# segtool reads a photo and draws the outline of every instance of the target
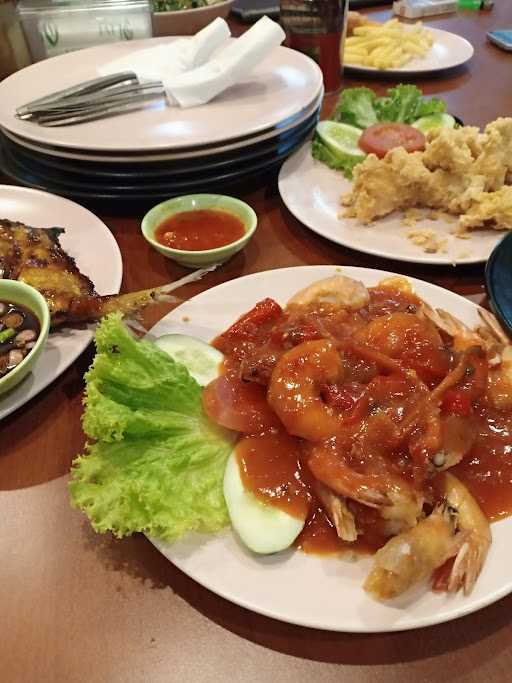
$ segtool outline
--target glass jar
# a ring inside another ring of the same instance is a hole
[[[281,0],[280,21],[287,35],[286,45],[307,54],[319,64],[323,74],[325,92],[335,92],[340,88],[342,67],[341,58],[346,29],[347,15],[349,0]]]
[[[151,10],[149,0],[19,0],[18,11],[33,60],[35,61],[83,48],[101,44],[152,37]]]
[[[9,0],[0,0],[0,80],[31,63],[30,57],[25,40],[15,9],[15,5],[13,1]]]

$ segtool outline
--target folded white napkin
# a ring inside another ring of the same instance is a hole
[[[199,67],[209,59],[215,50],[223,44],[230,37],[231,33],[226,21],[222,18],[217,18],[191,38],[181,38],[169,43],[160,44],[111,61],[98,68],[98,73],[103,76],[126,71],[134,71],[140,79],[159,80],[164,81],[169,78]]]
[[[177,74],[169,75],[162,79],[166,93],[171,104],[178,104],[181,108],[197,106],[206,103],[247,75],[271,50],[279,46],[285,38],[285,33],[279,24],[264,16],[245,33],[216,54],[208,61],[194,69]]]

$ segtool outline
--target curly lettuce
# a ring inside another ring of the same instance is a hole
[[[442,113],[446,111],[446,105],[444,101],[436,98],[426,99],[419,88],[411,84],[401,84],[388,90],[386,96],[380,98],[369,88],[363,87],[346,89],[341,94],[332,117],[333,120],[355,126],[364,129],[376,123],[387,122],[397,122],[410,124],[425,116],[436,113]]]
[[[364,129],[377,123],[394,122],[410,124],[425,116],[436,113],[443,113],[447,110],[445,102],[437,98],[425,99],[420,89],[410,84],[401,84],[388,90],[386,96],[378,97],[375,92],[366,87],[350,88],[342,91],[331,119],[338,122]],[[337,154],[324,143],[316,134],[312,143],[312,156],[333,169],[342,171],[345,177],[352,179],[354,167],[362,161],[362,157],[347,156],[341,153]]]
[[[342,92],[333,115],[331,118],[335,121],[355,126],[364,129],[378,122],[379,121],[376,106],[377,97],[375,92],[365,87],[347,89]]]
[[[232,447],[232,436],[209,422],[202,409],[201,388],[184,367],[151,342],[135,340],[117,314],[112,314],[103,320],[97,331],[95,340],[97,352],[92,366],[86,375],[85,409],[82,426],[90,440],[85,453],[74,460],[69,487],[72,504],[86,514],[97,532],[110,531],[119,538],[139,531],[169,541],[176,540],[189,531],[216,532],[229,523],[222,487],[225,464]]]

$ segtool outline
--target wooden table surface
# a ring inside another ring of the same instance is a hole
[[[0,679],[6,683],[45,681],[71,683],[199,681],[306,681],[327,682],[345,680],[359,682],[510,681],[512,666],[511,596],[478,613],[444,625],[416,631],[384,635],[356,635],[318,631],[284,624],[246,611],[205,590],[164,559],[142,535],[121,541],[94,534],[83,516],[70,508],[66,488],[69,465],[84,444],[80,425],[82,376],[93,356],[90,348],[71,368],[42,393],[3,422],[0,443],[0,624]],[[179,291],[183,299],[223,281],[256,271],[305,264],[338,264],[380,267],[433,281],[477,300],[483,299],[483,266],[440,268],[382,261],[332,244],[308,231],[286,211],[273,184],[242,194],[259,215],[259,229],[247,249],[202,282]],[[473,42],[476,54],[468,66],[417,82],[427,94],[439,94],[466,123],[482,125],[500,115],[512,114],[512,56],[487,43],[485,33],[491,29],[512,27],[512,2],[497,0],[493,12],[468,12],[429,20],[429,24],[456,32]],[[152,251],[139,235],[140,216],[122,217],[101,213],[120,245],[124,266],[123,291],[135,290],[172,281],[185,272]],[[387,83],[375,79],[370,85],[381,93]],[[333,108],[335,97],[326,97],[325,114]],[[167,311],[162,307],[150,315],[155,321]],[[346,76],[344,86],[363,84]]]

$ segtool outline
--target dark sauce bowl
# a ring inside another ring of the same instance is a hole
[[[46,300],[37,290],[21,281],[5,279],[0,279],[0,302],[16,304],[30,311],[38,320],[40,328],[38,336],[33,346],[22,361],[0,378],[0,394],[4,394],[20,383],[33,368],[39,357],[47,341],[50,325],[50,314]],[[7,397],[1,400],[8,400]]]

